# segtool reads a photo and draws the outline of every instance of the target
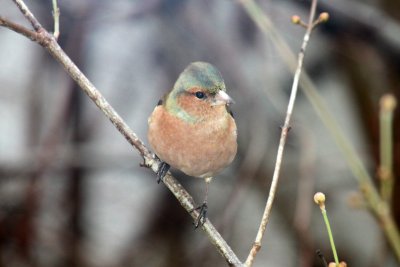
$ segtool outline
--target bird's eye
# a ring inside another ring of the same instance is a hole
[[[196,97],[200,99],[206,98],[205,97],[205,93],[200,91],[199,91],[195,93]]]

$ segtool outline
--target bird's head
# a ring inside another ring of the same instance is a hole
[[[226,92],[225,82],[217,68],[210,64],[205,62],[193,62],[181,73],[175,84],[173,89],[168,95],[166,101],[166,106],[168,110],[181,118],[186,120],[189,122],[195,122],[216,114],[227,112],[226,106],[235,102],[233,100]]]

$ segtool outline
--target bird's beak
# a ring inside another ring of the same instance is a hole
[[[228,105],[233,104],[235,103],[233,99],[224,91],[223,90],[219,90],[217,94],[215,95],[213,105]]]

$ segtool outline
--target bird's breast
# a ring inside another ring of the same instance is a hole
[[[149,120],[149,125],[148,138],[151,145],[157,155],[165,162],[191,176],[200,177],[207,177],[215,175],[233,161],[237,150],[237,131],[235,121],[225,110],[220,114],[216,114],[202,119],[195,123],[189,123],[167,112],[162,106],[157,106]]]

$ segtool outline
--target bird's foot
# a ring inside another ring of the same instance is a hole
[[[158,169],[156,175],[157,173],[157,183],[160,183],[164,178],[170,168],[170,165],[165,162],[161,161],[161,162]]]
[[[205,223],[207,216],[207,208],[208,210],[207,202],[203,202],[203,204],[197,207],[192,210],[191,211],[191,212],[195,210],[199,210],[199,214],[197,218],[193,224],[194,224],[196,230],[199,226],[201,226]]]

